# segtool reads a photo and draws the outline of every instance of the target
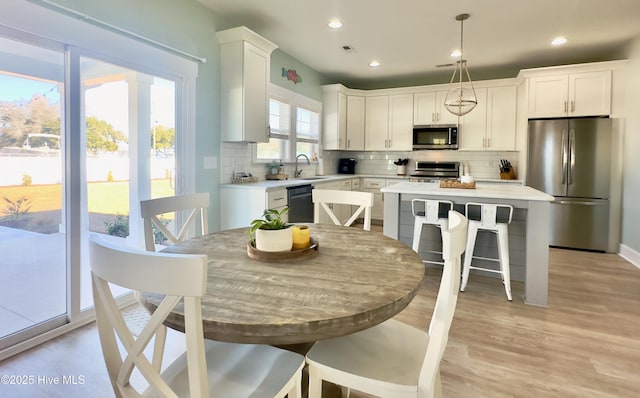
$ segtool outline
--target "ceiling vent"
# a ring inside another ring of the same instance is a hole
[[[343,50],[347,53],[354,53],[356,52],[352,45],[346,44],[341,46]]]

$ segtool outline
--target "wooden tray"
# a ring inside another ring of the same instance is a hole
[[[287,180],[288,178],[288,174],[266,174],[266,180]]]
[[[294,262],[303,260],[309,258],[314,257],[318,254],[319,242],[312,237],[310,237],[311,243],[309,247],[304,249],[293,250],[285,252],[267,252],[259,250],[249,241],[247,245],[247,254],[252,259],[264,262]]]
[[[457,180],[440,180],[440,188],[449,188],[470,189],[475,189],[476,185],[475,181],[467,183],[464,183]]]

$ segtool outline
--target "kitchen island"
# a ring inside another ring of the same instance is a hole
[[[384,195],[384,224],[383,231],[385,235],[399,240],[410,246],[413,238],[413,225],[414,219],[411,212],[411,199],[420,198],[453,201],[456,210],[464,214],[464,203],[471,202],[508,204],[514,207],[513,221],[509,226],[510,266],[512,279],[525,281],[525,293],[524,300],[527,305],[547,306],[550,215],[550,203],[553,197],[530,187],[507,184],[477,183],[475,189],[440,188],[438,183],[401,182],[381,189]],[[488,232],[480,232],[476,241],[475,256],[497,258],[496,236]],[[424,227],[421,244],[421,248],[441,244],[439,233],[434,226],[430,232]],[[472,291],[472,275],[467,291]]]

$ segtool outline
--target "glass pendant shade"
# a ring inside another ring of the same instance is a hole
[[[456,62],[448,91],[444,103],[445,108],[451,113],[458,116],[462,116],[472,111],[477,104],[477,97],[474,89],[471,80],[462,51],[463,45],[463,21],[469,18],[469,14],[459,14],[455,19],[461,22],[460,47],[460,60]],[[463,73],[466,75],[467,83],[463,85]]]

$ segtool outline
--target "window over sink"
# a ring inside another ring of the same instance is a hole
[[[281,160],[287,162],[294,162],[297,155],[304,154],[311,159],[317,156],[319,152],[321,103],[312,99],[275,85],[270,85],[269,108],[270,139],[268,143],[262,143],[256,144],[254,162],[269,162],[273,160]]]

